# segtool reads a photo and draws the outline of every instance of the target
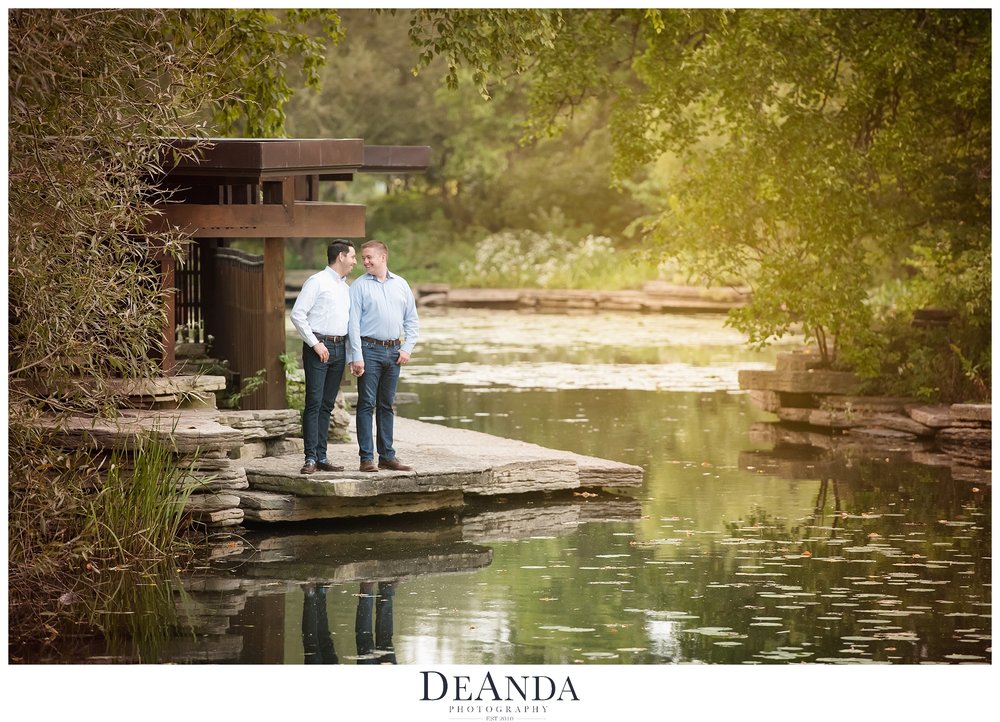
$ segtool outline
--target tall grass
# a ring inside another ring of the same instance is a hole
[[[174,559],[166,559],[141,570],[125,570],[120,573],[104,575],[94,590],[95,602],[90,608],[89,626],[100,630],[103,642],[101,653],[121,662],[157,663],[162,661],[164,647],[173,640],[194,634],[182,611],[192,605],[185,591]]]
[[[85,653],[88,639],[104,637],[152,640],[159,632],[141,629],[144,621],[167,618],[167,614],[134,614],[139,596],[146,600],[141,607],[155,607],[168,612],[170,594],[158,587],[163,569],[177,569],[180,556],[191,549],[182,534],[185,517],[184,509],[191,490],[165,441],[150,437],[140,438],[130,451],[105,452],[88,449],[65,451],[56,439],[28,419],[11,414],[8,507],[9,658],[12,662]],[[145,659],[156,645],[143,641]]]
[[[96,553],[107,562],[126,565],[139,561],[160,559],[173,551],[185,516],[184,509],[193,488],[175,462],[170,448],[154,435],[139,435],[134,448],[127,451],[117,450],[112,453],[102,489],[91,504],[87,530],[93,539]]]

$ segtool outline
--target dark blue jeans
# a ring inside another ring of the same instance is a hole
[[[400,372],[399,359],[399,347],[385,347],[362,341],[362,354],[365,366],[363,375],[358,378],[358,397],[356,413],[357,436],[361,461],[374,461],[373,416],[377,427],[377,449],[380,460],[394,460],[396,455],[392,445],[394,416],[393,405]]]
[[[343,376],[346,363],[346,347],[344,341],[336,342],[324,341],[330,355],[328,362],[324,364],[314,350],[304,343],[302,352],[306,386],[303,425],[304,452],[306,461],[327,462],[327,447],[331,414]]]
[[[358,664],[372,664],[397,663],[393,642],[393,603],[395,582],[379,582],[377,599],[374,595],[374,583],[366,582],[361,585],[355,623],[357,653],[359,657]],[[372,618],[373,604],[375,608],[374,636],[372,632]]]
[[[304,653],[304,664],[337,664],[338,660],[328,622],[327,611],[327,596],[325,587],[315,588],[310,584],[304,591],[304,597],[302,621],[302,634]]]

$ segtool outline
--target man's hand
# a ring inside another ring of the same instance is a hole
[[[319,342],[312,347],[315,352],[323,363],[327,363],[329,356],[329,351],[323,342]]]
[[[409,361],[411,353],[400,350],[397,362],[397,365],[403,365]]]
[[[360,377],[364,372],[364,360],[354,361],[350,364],[352,374],[357,377]]]

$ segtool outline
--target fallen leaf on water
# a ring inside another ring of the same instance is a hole
[[[812,555],[812,553],[810,551],[806,550],[802,552],[802,556],[809,557],[813,556]]]

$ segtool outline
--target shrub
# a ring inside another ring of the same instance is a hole
[[[617,251],[612,240],[604,236],[589,235],[575,243],[562,236],[551,233],[542,234],[528,230],[502,232],[490,235],[477,244],[474,259],[462,263],[460,267],[464,281],[468,286],[487,287],[531,287],[557,289],[609,289],[633,286],[655,273],[655,267],[640,273],[638,267]]]

